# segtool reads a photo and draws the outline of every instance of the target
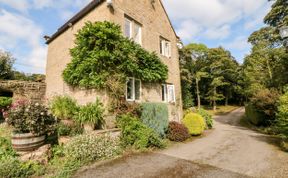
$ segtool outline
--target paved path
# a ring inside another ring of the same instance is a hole
[[[204,137],[185,144],[178,144],[166,150],[155,153],[134,155],[135,156],[125,157],[99,165],[94,165],[79,172],[75,177],[99,177],[104,178],[121,177],[125,178],[148,177],[172,177],[205,177],[217,178],[263,177],[288,178],[288,154],[279,150],[275,145],[275,140],[267,136],[239,126],[239,122],[244,113],[244,109],[241,108],[227,115],[215,117],[215,128]]]

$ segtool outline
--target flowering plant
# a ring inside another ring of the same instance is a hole
[[[48,111],[48,109],[43,105],[38,103],[30,102],[32,101],[19,100],[12,104],[11,108],[8,111],[5,115],[7,123],[13,127],[14,127],[14,131],[18,133],[32,133],[38,135],[44,134],[55,129],[56,120],[54,118]]]

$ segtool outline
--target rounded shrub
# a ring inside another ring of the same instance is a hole
[[[174,121],[169,123],[167,136],[169,140],[178,142],[182,142],[186,140],[190,137],[188,129],[182,124]]]
[[[197,113],[201,115],[205,120],[206,124],[206,128],[209,129],[211,129],[213,126],[213,119],[211,115],[205,110],[201,108],[197,110]]]
[[[200,115],[195,113],[188,113],[184,118],[182,121],[184,125],[188,128],[189,133],[192,135],[201,135],[204,130],[206,125],[205,122],[204,118]]]

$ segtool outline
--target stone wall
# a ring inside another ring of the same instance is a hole
[[[24,99],[32,100],[33,101],[38,102],[45,101],[45,93],[46,87],[45,83],[37,82],[19,81],[10,80],[6,81],[0,81],[0,91],[9,92],[13,93],[13,100]]]

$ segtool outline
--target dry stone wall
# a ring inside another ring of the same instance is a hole
[[[13,100],[24,99],[33,100],[31,101],[40,102],[44,102],[45,100],[45,98],[46,84],[41,82],[37,82],[21,81],[15,81],[13,80],[3,81],[4,80],[0,81],[0,91],[12,92],[13,94]]]

